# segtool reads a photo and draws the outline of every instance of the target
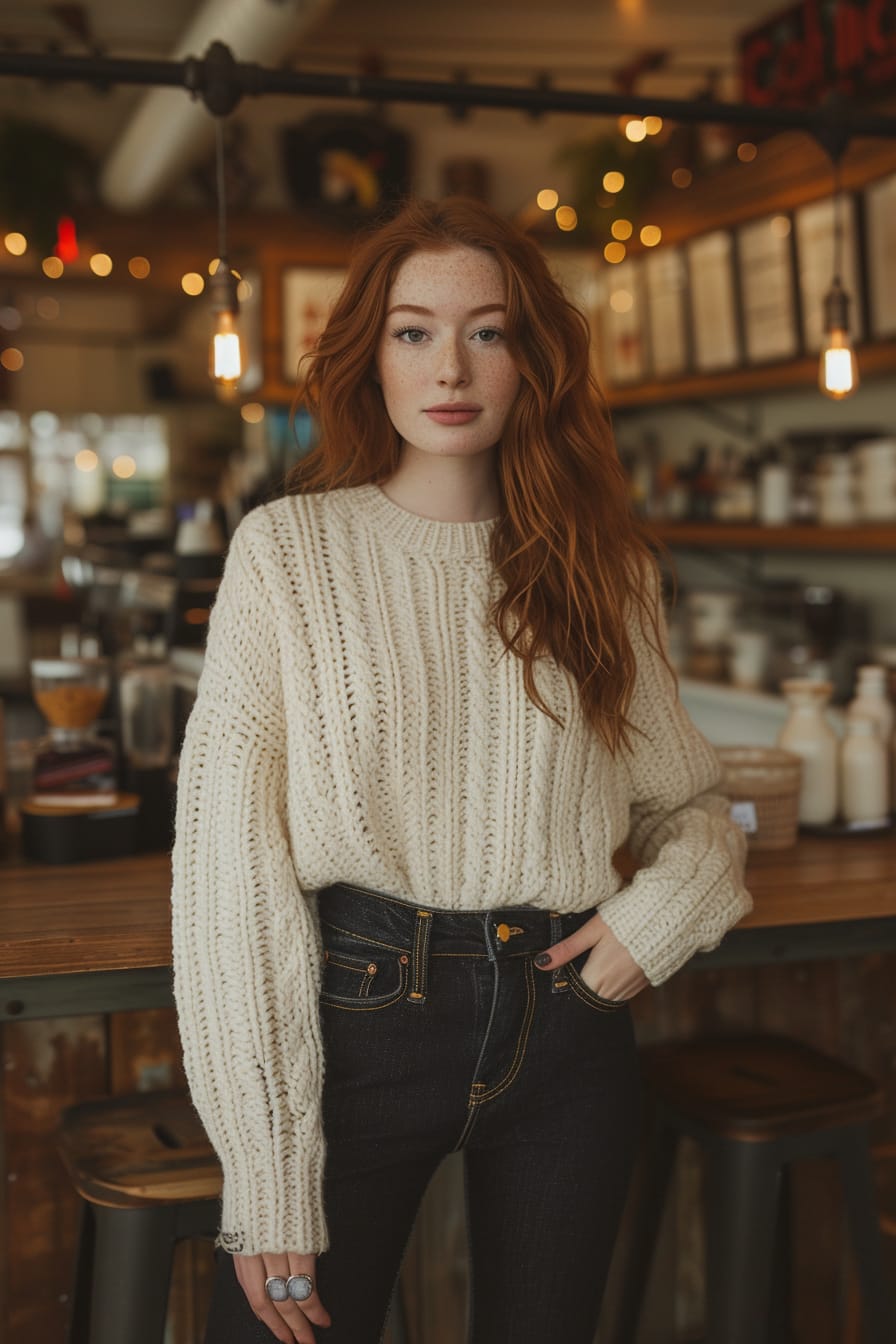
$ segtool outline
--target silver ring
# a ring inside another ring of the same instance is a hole
[[[265,1291],[271,1301],[280,1302],[287,1300],[289,1296],[287,1280],[280,1276],[269,1276],[265,1282]]]
[[[308,1274],[291,1275],[286,1284],[288,1297],[294,1301],[305,1301],[313,1294],[313,1281]]]

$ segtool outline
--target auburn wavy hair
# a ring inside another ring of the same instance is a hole
[[[538,693],[533,672],[537,658],[551,656],[577,681],[583,715],[612,751],[631,746],[628,714],[636,676],[636,659],[629,631],[634,613],[650,643],[662,654],[657,566],[641,523],[632,512],[627,479],[616,452],[607,406],[590,367],[588,321],[566,297],[536,243],[481,202],[455,196],[437,202],[415,199],[357,240],[343,287],[314,351],[304,357],[308,372],[293,405],[307,407],[320,427],[317,445],[289,471],[283,486],[287,495],[386,481],[399,466],[400,439],[388,417],[374,371],[392,279],[410,253],[468,247],[489,251],[499,263],[506,288],[505,340],[521,374],[520,389],[497,448],[496,465],[502,508],[492,532],[491,557],[506,586],[489,613],[507,650],[523,661],[525,692],[539,709],[563,726]]]

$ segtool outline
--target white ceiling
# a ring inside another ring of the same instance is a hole
[[[642,77],[637,89],[660,96],[690,96],[704,85],[709,72],[717,73],[719,96],[737,99],[736,36],[780,8],[776,0],[614,0],[434,0],[335,0],[291,51],[283,51],[283,62],[309,70],[351,73],[373,59],[385,75],[447,79],[460,69],[473,82],[528,83],[547,73],[558,87],[612,91],[616,74],[650,51],[667,52],[663,67]],[[0,0],[0,44],[23,50],[59,49],[73,54],[87,51],[82,35],[108,55],[166,58],[173,53],[203,0],[83,0],[83,4],[54,4],[36,0]],[[428,134],[439,153],[515,154],[524,165],[527,149],[543,165],[551,145],[583,135],[594,126],[584,119],[552,115],[536,123],[518,113],[477,111],[465,124],[452,120],[442,108],[390,108],[389,119],[421,137]],[[145,92],[120,88],[104,94],[78,85],[49,85],[0,78],[0,109],[55,123],[83,141],[103,161]],[[316,107],[295,98],[246,99],[236,114],[248,127],[261,204],[279,204],[272,132],[283,122],[296,122]],[[494,203],[515,209],[522,189],[515,185]],[[358,104],[328,103],[325,110],[359,110]]]

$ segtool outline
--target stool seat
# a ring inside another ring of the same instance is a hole
[[[223,1184],[219,1162],[187,1096],[180,1090],[131,1094],[76,1104],[63,1111],[58,1139],[59,1151],[77,1191],[86,1201],[110,1207],[130,1208],[218,1199]]]
[[[799,1160],[823,1157],[837,1161],[857,1275],[860,1280],[864,1326],[863,1344],[892,1344],[896,1337],[896,1311],[885,1265],[872,1176],[869,1125],[885,1108],[883,1091],[873,1079],[799,1041],[777,1035],[742,1034],[665,1042],[641,1048],[642,1071],[653,1102],[653,1119],[625,1260],[618,1308],[606,1344],[635,1344],[639,1319],[679,1142],[684,1136],[696,1141],[702,1159],[706,1261],[706,1344],[750,1344],[792,1338],[789,1293],[790,1225],[790,1167]]]
[[[643,1072],[655,1097],[670,1108],[722,1136],[743,1141],[772,1139],[783,1135],[868,1123],[885,1110],[885,1092],[875,1081],[841,1061],[828,1056],[799,1041],[775,1035],[736,1035],[657,1043],[640,1050]]]

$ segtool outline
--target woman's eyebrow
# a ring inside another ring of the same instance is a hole
[[[406,311],[430,317],[435,315],[432,311],[424,307],[410,304],[398,304],[387,311],[387,317],[398,311]],[[468,316],[473,317],[491,312],[506,311],[506,303],[496,303],[482,306],[469,310]]]

